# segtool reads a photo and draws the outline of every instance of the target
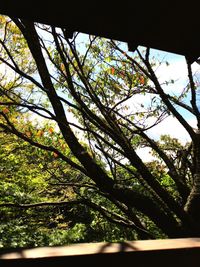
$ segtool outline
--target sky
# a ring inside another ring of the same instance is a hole
[[[177,93],[181,92],[186,85],[188,81],[187,67],[184,56],[166,52],[158,50],[152,49],[152,54],[158,58],[163,59],[169,63],[169,65],[163,64],[156,70],[156,74],[159,79],[161,83],[172,79],[175,81],[174,84],[166,86],[166,90],[170,93]],[[153,137],[154,136],[166,133],[170,134],[174,137],[178,138],[184,143],[189,140],[189,136],[177,120],[169,116],[165,121],[149,131]],[[183,111],[182,114],[184,118],[186,118],[192,127],[196,127],[195,121],[194,117],[187,112]],[[195,62],[192,65],[193,74],[200,79],[200,65]]]
[[[184,56],[157,50],[152,49],[152,54],[157,58],[163,59],[169,62],[169,65],[167,66],[164,64],[158,68],[156,72],[157,76],[161,82],[168,81],[166,80],[174,79],[175,83],[170,86],[168,86],[166,90],[169,90],[169,92],[180,92],[184,87],[187,83],[187,68]],[[176,138],[183,144],[191,140],[188,134],[181,124],[174,118],[170,116],[158,125],[152,128],[148,131],[148,135],[156,139],[161,135],[165,134],[169,134],[171,137]],[[153,157],[151,156],[150,149],[145,148],[143,149],[138,149],[137,152],[140,157],[145,161],[151,161]],[[186,112],[183,112],[183,117],[186,118],[190,125],[194,128],[196,128],[196,121],[193,116]],[[200,65],[195,62],[192,65],[193,74],[200,78]]]
[[[163,64],[156,69],[156,74],[159,79],[161,83],[172,79],[176,82],[171,86],[167,86],[166,90],[170,92],[179,92],[183,89],[186,84],[187,80],[187,69],[184,56],[179,55],[154,49],[151,49],[151,56],[155,56],[155,58],[162,61],[166,61],[170,64]],[[148,134],[156,140],[161,134],[169,134],[173,137],[177,138],[183,143],[189,141],[189,137],[187,133],[183,128],[178,121],[171,117],[168,117],[166,120],[150,130],[149,130]],[[183,114],[192,127],[196,127],[194,118],[186,112]],[[192,67],[193,73],[197,75],[200,80],[200,67],[197,63],[193,63]],[[87,35],[82,35],[81,39],[87,38]],[[143,101],[142,96],[139,101]],[[126,44],[123,45],[127,46]]]
[[[166,87],[169,92],[181,92],[185,86],[187,82],[187,68],[184,56],[171,53],[155,49],[151,49],[151,56],[154,56],[156,60],[166,61],[170,64],[161,64],[156,70],[156,74],[159,79],[161,83],[173,79],[175,83]],[[155,139],[158,139],[161,134],[169,134],[173,137],[178,138],[183,144],[190,140],[189,136],[185,130],[180,124],[177,120],[171,117],[169,117],[158,125],[149,130],[148,134]],[[84,41],[88,39],[88,35],[84,34],[80,34],[77,43],[80,43],[79,48],[84,53],[85,46]],[[186,112],[182,114],[192,126],[192,127],[196,127],[194,118]],[[192,68],[193,68],[193,72],[200,76],[200,67],[197,63],[193,63]],[[123,43],[123,48],[128,49],[127,43]],[[143,97],[139,97],[141,98],[137,100],[140,102],[144,101]],[[70,117],[70,121],[74,120]],[[144,47],[139,47],[142,49]]]

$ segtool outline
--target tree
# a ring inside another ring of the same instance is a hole
[[[26,247],[56,245],[60,245],[68,243],[98,241],[117,241],[132,236],[134,239],[134,234],[128,229],[121,227],[117,227],[107,222],[94,211],[92,211],[80,201],[71,185],[65,186],[61,180],[64,175],[77,182],[76,173],[63,163],[58,161],[54,154],[45,151],[32,146],[26,142],[20,142],[19,138],[10,134],[0,133],[0,164],[1,168],[0,181],[0,203],[4,203],[0,212],[1,216],[0,229],[0,247]],[[51,131],[51,137],[57,135]],[[20,206],[20,210],[15,208]]]
[[[81,174],[72,179],[63,173],[57,177],[63,187],[72,186],[82,204],[98,212],[110,221],[131,229],[136,232],[139,238],[155,238],[161,235],[171,237],[199,236],[200,232],[198,206],[199,208],[200,152],[200,118],[197,103],[197,86],[193,77],[191,63],[187,60],[188,75],[189,81],[188,86],[179,94],[170,94],[159,81],[154,70],[157,66],[151,57],[149,47],[143,52],[137,48],[137,55],[126,52],[123,45],[115,41],[89,36],[86,46],[79,48],[79,34],[75,34],[72,39],[68,38],[67,30],[33,23],[29,21],[12,18],[12,21],[5,20],[1,42],[1,62],[12,71],[13,82],[1,81],[0,126],[2,130],[13,134],[31,145],[54,154],[60,164],[66,164],[77,173]],[[148,130],[168,116],[173,116],[184,128],[188,133],[191,139],[191,143],[182,149],[175,143],[171,154],[166,146],[176,141],[165,138],[159,142],[155,140],[148,134]],[[27,123],[25,119],[22,127],[13,118],[11,113],[17,110],[26,113],[32,113],[54,123],[63,147],[58,140],[48,138],[49,133],[32,125],[27,132]],[[143,161],[137,153],[137,149],[142,147],[149,147],[159,159],[160,172],[156,171],[155,161],[150,164]],[[193,129],[182,114],[183,109],[192,114],[197,121],[197,129]],[[146,97],[150,100],[141,105],[139,110],[132,108],[138,95]],[[169,187],[165,187],[164,179],[170,180]],[[22,206],[10,203],[10,205],[20,208]],[[174,160],[174,152],[178,158]],[[191,101],[187,101],[189,96]]]

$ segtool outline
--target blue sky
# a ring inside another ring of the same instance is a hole
[[[187,69],[184,56],[178,55],[172,53],[166,52],[159,50],[151,49],[151,56],[154,56],[158,60],[163,61],[167,61],[170,65],[162,64],[158,69],[157,67],[156,73],[162,83],[163,82],[172,79],[176,81],[172,86],[168,86],[166,90],[169,90],[169,92],[178,93],[183,89],[186,84],[187,80]],[[177,122],[173,118],[169,118],[166,123],[157,127],[151,135],[158,135],[164,131],[165,129],[166,133],[171,132],[167,124],[176,129],[173,133],[174,136],[180,138],[184,141],[189,138],[188,136]],[[193,63],[192,68],[193,66],[193,73],[200,77],[200,67],[197,63]],[[185,111],[183,114],[191,124],[195,128],[194,118]],[[79,40],[83,42],[89,37],[85,34],[80,34]],[[84,50],[85,48],[84,43],[80,44],[80,48]],[[128,48],[127,44],[124,42],[124,47]],[[47,33],[46,35],[45,37],[47,37]]]
[[[188,80],[187,71],[186,61],[184,56],[155,49],[151,49],[151,57],[155,56],[155,60],[166,61],[170,64],[163,64],[156,69],[156,75],[158,76],[161,83],[172,79],[176,82],[174,84],[166,86],[166,90],[170,93],[180,93],[186,85]],[[169,117],[162,123],[153,129],[151,130],[150,134],[155,137],[156,135],[157,137],[161,134],[170,134],[174,137],[178,138],[184,143],[189,141],[189,137],[187,133],[183,128],[178,121],[171,117]],[[182,110],[182,114],[193,127],[195,127],[195,121],[193,117],[187,112]],[[88,39],[88,35],[84,34],[80,34],[79,37],[80,44],[79,48],[84,51],[85,47],[83,43]],[[192,67],[194,73],[200,77],[200,67],[197,63],[193,63]],[[126,43],[122,43],[122,48],[128,51],[128,47]],[[142,49],[145,47],[138,47]],[[143,101],[142,97],[140,101]]]

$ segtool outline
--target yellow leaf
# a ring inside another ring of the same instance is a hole
[[[36,135],[39,137],[43,136],[44,132],[45,131],[39,130],[38,131]]]
[[[29,131],[28,131],[25,133],[27,137],[31,137],[32,133]]]
[[[60,67],[63,72],[65,71],[65,67],[63,63],[62,64],[61,62]]]

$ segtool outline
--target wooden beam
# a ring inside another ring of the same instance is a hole
[[[4,250],[0,251],[0,266],[29,266],[27,267],[36,266],[36,267],[43,266],[55,266],[55,267],[84,265],[91,266],[97,265],[110,266],[122,266],[124,263],[135,267],[137,263],[139,267],[146,266],[151,266],[155,267],[160,266],[164,267],[167,266],[174,266],[189,267],[199,266],[200,258],[200,238],[188,238],[186,239],[174,239],[156,240],[134,241],[130,241],[119,243],[90,243],[76,244],[58,247],[45,247],[26,249]]]

